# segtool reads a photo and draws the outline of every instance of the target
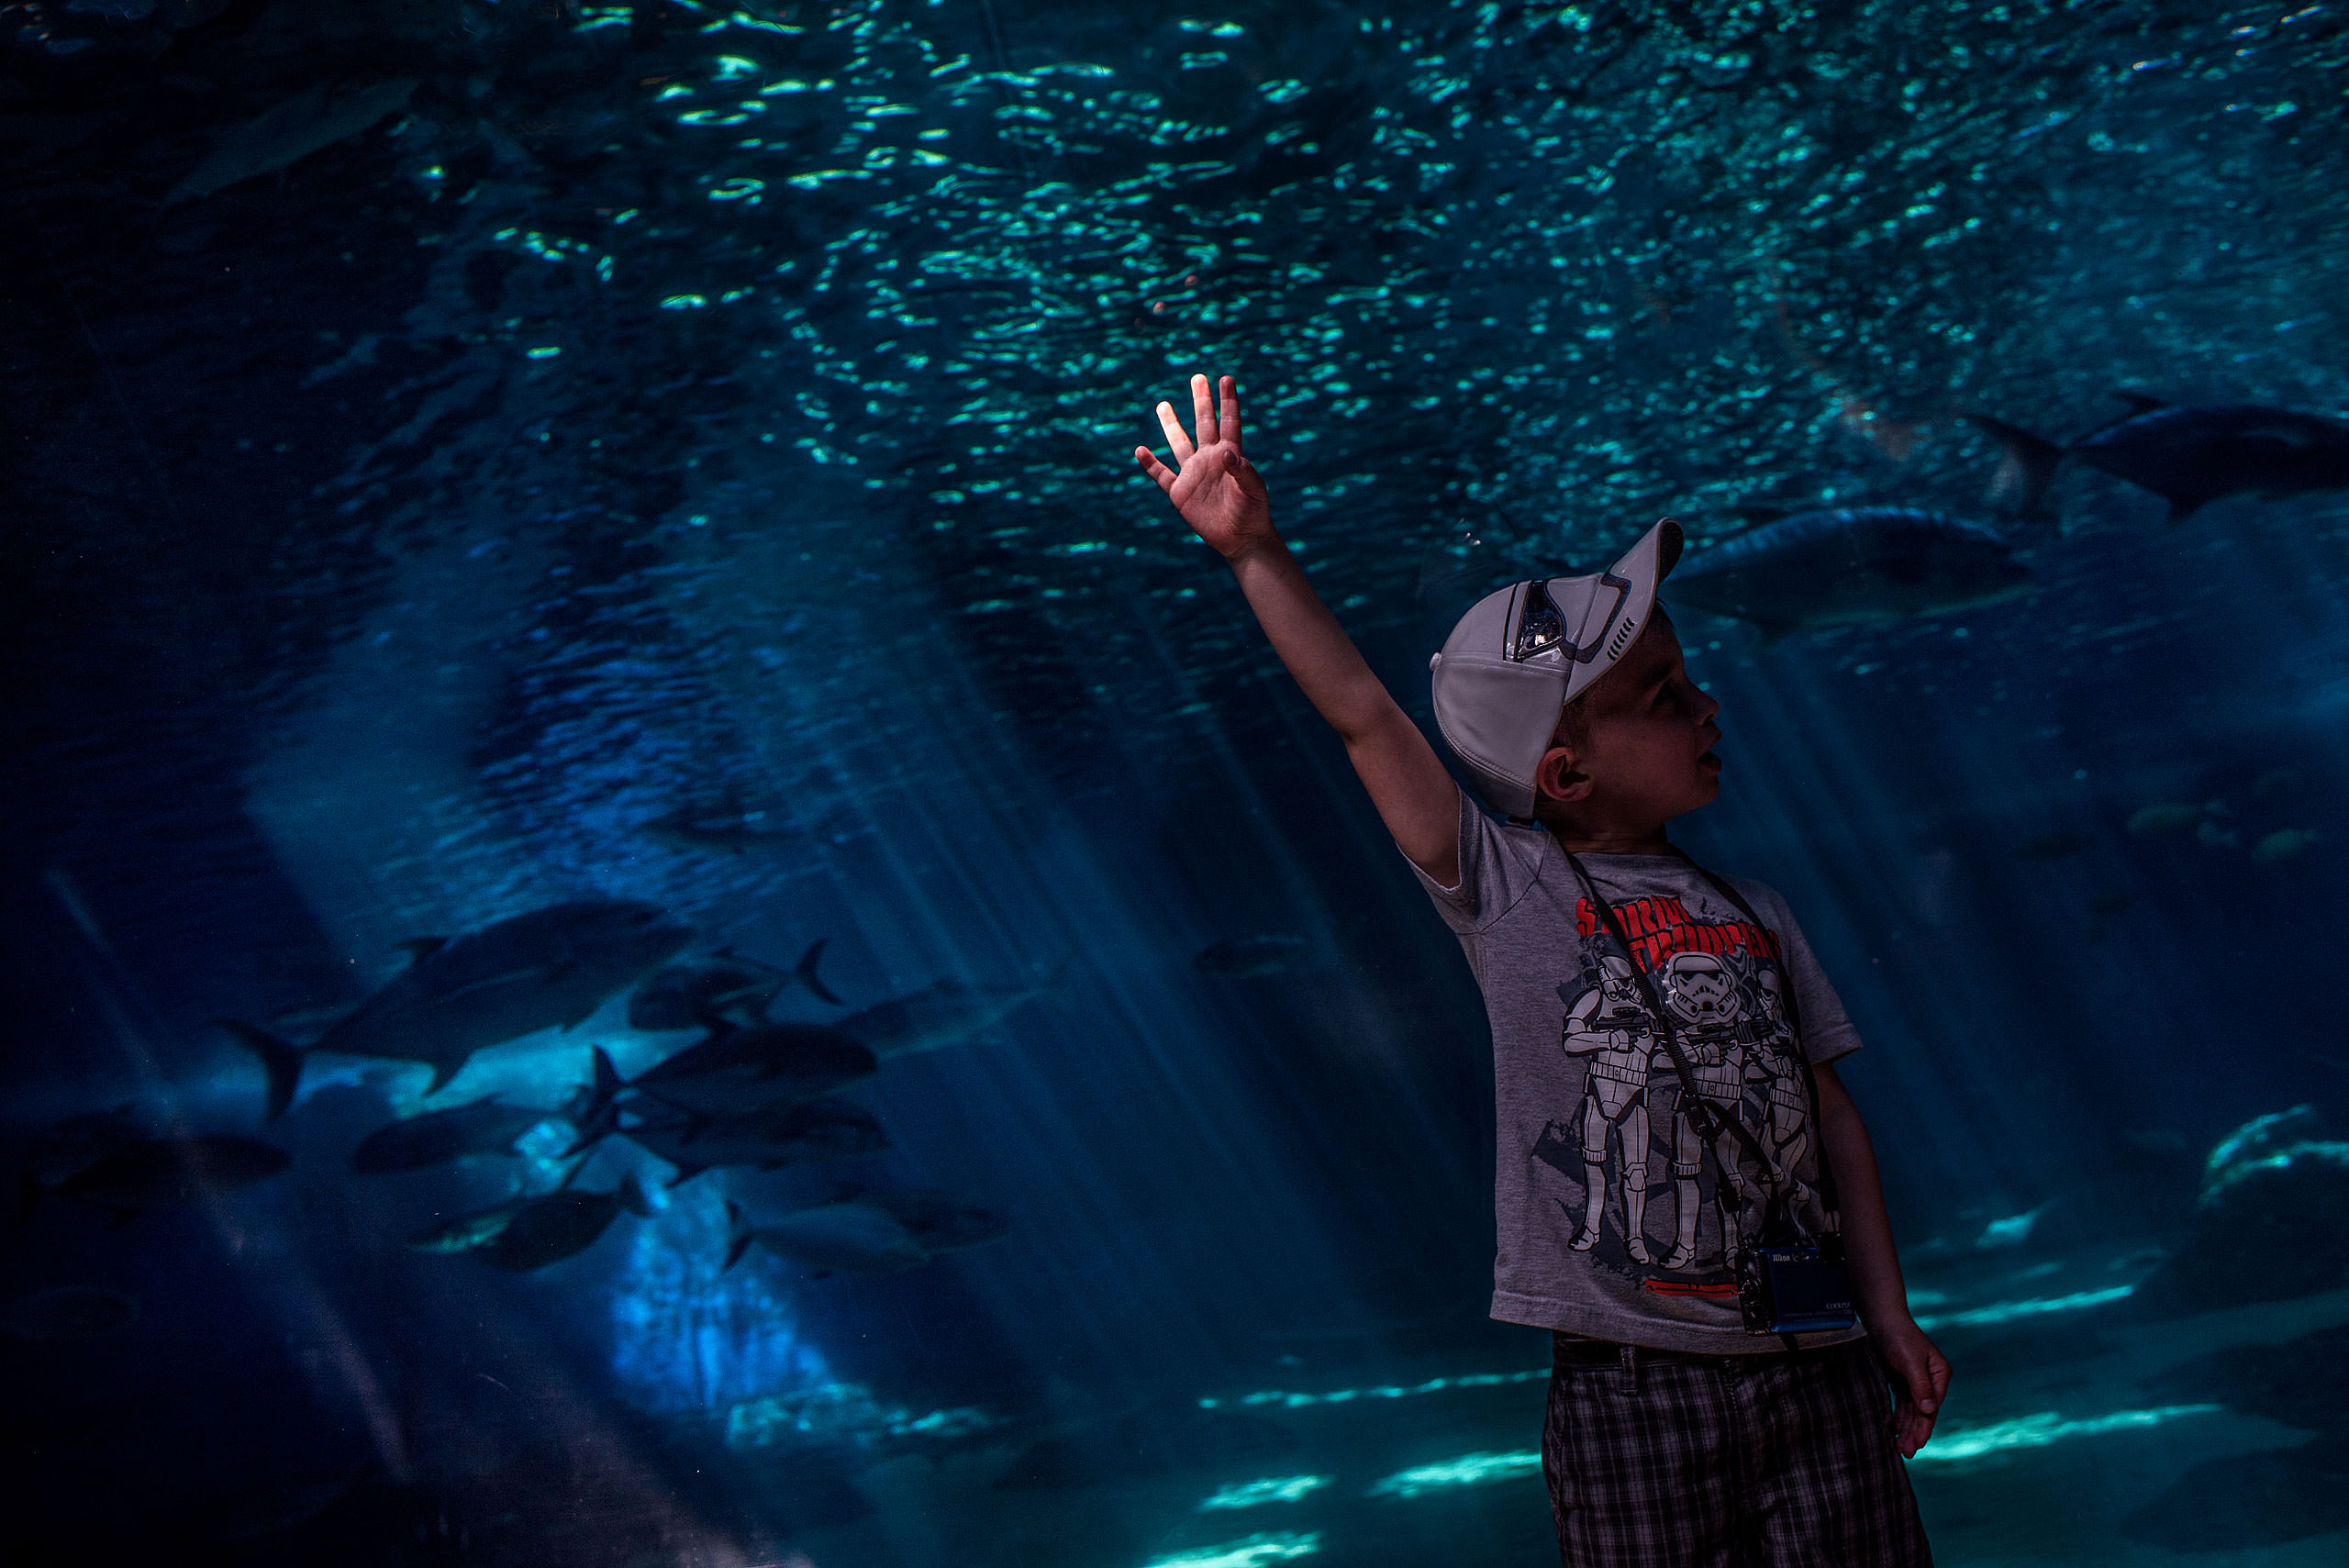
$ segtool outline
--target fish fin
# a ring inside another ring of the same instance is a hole
[[[592,1150],[607,1137],[618,1130],[615,1117],[578,1128],[572,1144],[556,1156],[558,1161],[584,1154]],[[521,1135],[517,1136],[518,1144]]]
[[[651,1218],[658,1213],[634,1171],[622,1177],[616,1194],[622,1207],[640,1218]]]
[[[577,1129],[573,1145],[563,1152],[562,1159],[582,1151],[619,1129],[617,1096],[627,1085],[602,1046],[592,1048],[593,1065],[591,1084],[583,1088],[575,1098],[576,1114],[563,1117]]]
[[[291,1106],[297,1090],[306,1052],[259,1027],[232,1018],[214,1018],[214,1025],[229,1034],[259,1058],[267,1077],[265,1119],[276,1119]]]
[[[707,1167],[683,1162],[671,1162],[676,1165],[676,1172],[664,1185],[668,1188],[673,1189],[695,1178],[704,1172]]]
[[[2129,405],[2130,411],[2124,419],[2171,406],[2168,401],[2140,393],[2117,390],[2110,395]]]
[[[722,1270],[729,1270],[738,1263],[752,1243],[753,1236],[746,1231],[732,1238],[729,1243]]]
[[[735,1032],[740,1026],[726,1016],[722,1010],[703,998],[696,998],[690,1006],[696,1021],[713,1039]]]
[[[730,943],[712,951],[711,958],[725,962],[743,965],[769,975],[781,975],[785,973],[774,964],[742,953]]]
[[[2010,511],[2017,522],[2053,522],[2053,516],[2045,511],[2043,504],[2065,453],[2064,449],[2014,425],[1985,416],[1970,415],[1965,419],[1998,442],[2005,453],[1991,489],[1991,505]]]
[[[2165,518],[2165,526],[2175,527],[2184,523],[2204,505],[2204,498],[2176,495],[2165,495],[2169,509]]]
[[[829,939],[818,938],[809,945],[795,968],[793,976],[812,994],[830,1006],[839,1006],[847,1005],[819,979],[816,970]]]
[[[436,1062],[429,1063],[432,1069],[432,1076],[424,1093],[427,1096],[439,1091],[461,1071],[464,1063],[462,1060],[453,1065]]]
[[[709,1118],[698,1111],[684,1110],[686,1123],[681,1141],[691,1142],[696,1140],[708,1129]]]
[[[407,952],[412,963],[427,958],[447,945],[451,939],[440,936],[427,936],[404,940],[394,944],[397,948]]]
[[[18,1186],[18,1199],[11,1225],[11,1230],[20,1229],[28,1223],[46,1190],[30,1169],[20,1172]]]

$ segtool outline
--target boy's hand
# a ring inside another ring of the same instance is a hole
[[[1871,1342],[1891,1375],[1897,1393],[1895,1414],[1896,1444],[1904,1458],[1911,1457],[1926,1444],[1934,1427],[1951,1376],[1951,1364],[1912,1320],[1904,1319],[1897,1326],[1868,1325]]]
[[[1170,403],[1161,401],[1155,410],[1180,472],[1166,466],[1144,446],[1134,449],[1141,468],[1165,492],[1187,524],[1228,561],[1276,540],[1270,517],[1267,491],[1260,476],[1242,456],[1241,419],[1235,381],[1228,375],[1220,379],[1221,412],[1219,420],[1206,375],[1194,375],[1191,380],[1197,443],[1186,436]]]

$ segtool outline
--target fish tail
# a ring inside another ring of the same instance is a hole
[[[2004,455],[1991,490],[1992,505],[2010,513],[2020,522],[2032,523],[2054,521],[2043,504],[2065,453],[2064,449],[2016,426],[1986,416],[1969,415],[1966,420],[2001,444]]]
[[[794,978],[819,999],[832,1006],[838,1006],[847,1005],[818,978],[817,969],[829,938],[818,938],[810,944],[795,967]]]
[[[231,1018],[214,1018],[214,1025],[229,1034],[259,1059],[267,1076],[266,1119],[276,1119],[291,1106],[296,1093],[306,1052],[261,1028]]]
[[[633,1171],[621,1177],[617,1195],[621,1205],[630,1212],[641,1218],[651,1218],[657,1211]]]
[[[618,1130],[617,1095],[627,1086],[606,1051],[600,1046],[593,1048],[593,1081],[577,1091],[562,1119],[572,1122],[576,1131],[573,1143],[556,1158],[566,1159],[584,1152]]]

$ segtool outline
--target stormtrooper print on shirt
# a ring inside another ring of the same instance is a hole
[[[1787,1190],[1798,1205],[1811,1201],[1809,1187],[1791,1176],[1809,1152],[1809,1101],[1787,1011],[1776,939],[1743,918],[1703,924],[1675,896],[1646,896],[1615,906],[1631,953],[1622,951],[1587,896],[1575,908],[1586,968],[1557,991],[1566,1008],[1557,1049],[1586,1065],[1581,1104],[1546,1126],[1531,1153],[1573,1184],[1560,1201],[1577,1221],[1570,1246],[1657,1294],[1734,1295],[1729,1253],[1737,1238],[1757,1235],[1769,1195],[1769,1178],[1726,1123],[1741,1120],[1791,1183]],[[1666,1010],[1696,1093],[1711,1106],[1720,1135],[1707,1140],[1631,969],[1640,962]]]

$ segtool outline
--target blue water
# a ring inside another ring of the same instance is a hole
[[[1704,549],[1753,507],[1918,506],[2000,528],[2036,583],[2020,598],[1765,641],[1745,623],[1682,614],[1690,670],[1723,705],[1723,797],[1676,831],[1692,851],[1787,895],[1869,1046],[1844,1072],[1873,1126],[1918,1315],[1957,1366],[1943,1427],[1910,1471],[1944,1563],[2332,1563],[2349,1542],[2336,1451],[2349,1351],[2349,1086],[2331,915],[2343,865],[2349,513],[2338,489],[2221,500],[2174,528],[2146,489],[2069,464],[2043,524],[2013,520],[1978,413],[2068,441],[2123,412],[2112,392],[2342,415],[2343,17],[2333,6],[1236,6],[1197,15],[999,1],[651,6],[33,0],[6,8],[0,92],[8,349],[7,1144],[38,1187],[88,1166],[57,1125],[118,1106],[145,1137],[241,1134],[290,1153],[287,1172],[132,1218],[48,1195],[6,1240],[0,1362],[10,1561],[1133,1567],[1545,1562],[1554,1551],[1536,1457],[1545,1337],[1488,1320],[1492,1084],[1476,989],[1322,726],[1130,452],[1193,371],[1238,374],[1281,528],[1377,672],[1424,724],[1427,656],[1476,588],[1604,559],[1667,513]],[[352,1175],[350,1149],[381,1124],[487,1096],[561,1113],[601,1048],[631,1077],[695,1038],[629,1029],[623,986],[589,1019],[485,1049],[437,1095],[414,1063],[320,1055],[282,1119],[222,1016],[307,1042],[401,971],[400,944],[584,897],[643,899],[693,922],[696,944],[789,968],[814,940],[839,1008],[794,985],[772,1016],[818,1024],[941,981],[1036,993],[961,1040],[888,1060],[847,1098],[880,1118],[884,1154],[691,1178],[618,1137],[573,1173],[568,1127],[406,1175]],[[1008,1221],[1008,1234],[885,1276],[814,1271],[762,1244],[723,1267],[736,1229],[891,1186],[941,1190]],[[559,1185],[607,1193],[634,1171],[652,1195],[577,1253],[518,1273],[404,1243],[424,1227]],[[1243,936],[1293,938],[1274,974],[1213,973],[1197,955]]]

